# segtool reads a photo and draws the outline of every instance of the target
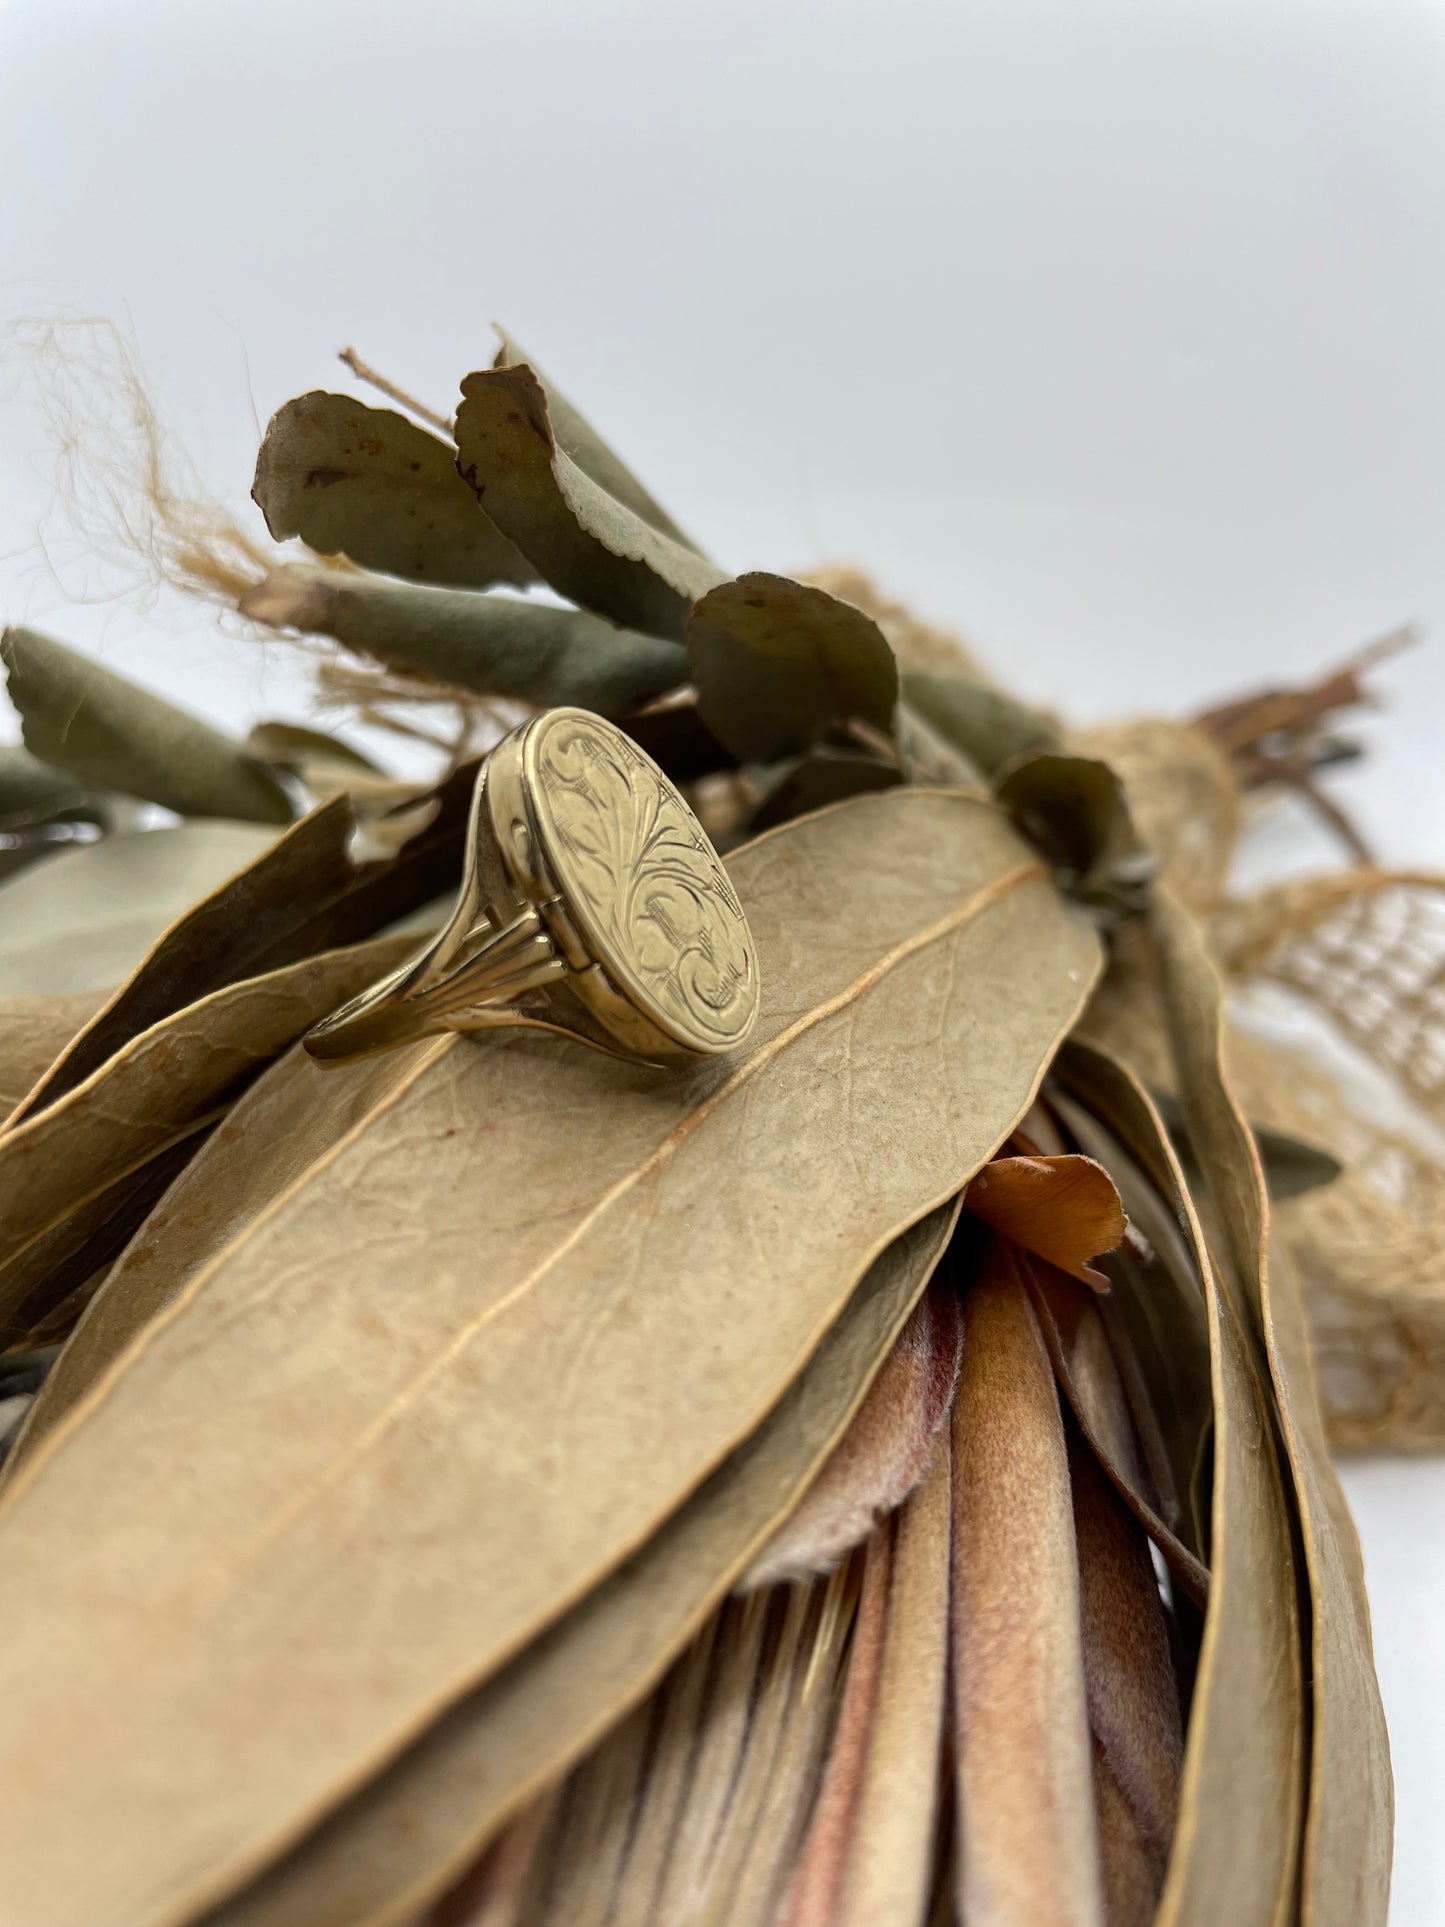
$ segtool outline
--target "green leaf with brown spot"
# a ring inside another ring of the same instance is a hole
[[[459,469],[491,518],[554,589],[586,609],[644,633],[682,640],[690,604],[726,578],[689,546],[664,533],[601,486],[557,444],[542,384],[526,365],[478,372],[465,377],[455,428]]]
[[[520,344],[500,327],[496,329],[500,344],[493,362],[494,369],[529,366],[546,392],[548,409],[558,448],[609,495],[668,537],[699,554],[704,552],[676,523],[628,467]]]
[[[359,566],[420,583],[481,590],[498,584],[527,585],[536,574],[483,512],[475,496],[456,472],[456,447],[394,411],[371,407],[348,395],[314,391],[289,401],[271,418],[259,453],[252,493],[276,541],[299,538],[320,555],[343,554]]]

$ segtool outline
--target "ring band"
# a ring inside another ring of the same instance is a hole
[[[725,1053],[744,1043],[756,1021],[759,999],[757,961],[747,921],[726,872],[692,811],[667,777],[623,731],[588,710],[549,709],[499,741],[479,773],[469,816],[463,883],[447,926],[411,959],[305,1033],[308,1053],[328,1061],[369,1055],[439,1033],[529,1022],[564,1031],[607,1051],[651,1061]]]

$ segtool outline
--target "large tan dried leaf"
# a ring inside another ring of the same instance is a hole
[[[556,444],[543,388],[531,368],[521,365],[472,373],[465,378],[455,425],[459,469],[492,519],[554,589],[594,613],[651,634],[681,639],[691,603],[726,579],[724,573],[607,492]]]
[[[1175,899],[1161,890],[1153,916],[1181,1105],[1217,1220],[1224,1253],[1262,1331],[1289,1458],[1307,1569],[1310,1607],[1312,1706],[1308,1798],[1301,1880],[1302,1917],[1307,1927],[1365,1927],[1386,1917],[1391,1854],[1392,1792],[1387,1736],[1375,1677],[1358,1541],[1326,1447],[1299,1284],[1286,1265],[1269,1266],[1267,1199],[1255,1143],[1223,1077],[1223,1008],[1220,987],[1197,926]]]
[[[1222,1919],[1243,1927],[1270,1927],[1290,1915],[1297,1879],[1305,1724],[1297,1583],[1286,1497],[1273,1442],[1271,1413],[1230,1294],[1221,1289],[1165,1127],[1133,1074],[1100,1051],[1074,1046],[1076,1064],[1087,1065],[1088,1105],[1173,1207],[1203,1290],[1209,1338],[1214,1418],[1209,1600],[1187,1731],[1178,1828],[1158,1917],[1159,1927],[1217,1927]]]
[[[0,997],[0,1127],[81,1027],[89,1020],[103,999],[99,990],[64,994],[23,994]]]
[[[56,1102],[18,1122],[0,1136],[0,1219],[5,1229],[0,1251],[0,1321],[8,1319],[30,1279],[25,1256],[45,1233],[124,1176],[221,1115],[254,1072],[286,1049],[306,1028],[395,967],[415,948],[415,939],[405,934],[314,957],[213,993],[140,1034]]]
[[[758,1542],[796,1501],[855,1410],[953,1231],[957,1210],[947,1207],[917,1225],[878,1259],[813,1358],[772,1414],[632,1560],[495,1678],[472,1694],[248,1893],[220,1911],[211,1927],[394,1927],[456,1876],[531,1791],[563,1773],[648,1691],[709,1616]],[[709,1677],[707,1654],[695,1654],[675,1672],[665,1703],[657,1770],[682,1788]],[[743,1631],[729,1641],[727,1674],[739,1751],[767,1599],[759,1594],[738,1605]],[[632,1851],[632,1890],[645,1898],[664,1880],[677,1812],[660,1799],[650,1804]],[[688,1815],[710,1839],[721,1810],[699,1799]]]
[[[195,1153],[138,1230],[84,1310],[7,1456],[0,1479],[12,1478],[23,1461],[100,1378],[144,1327],[178,1295],[198,1271],[313,1162],[324,1155],[410,1069],[416,1045],[348,1065],[320,1065],[298,1045],[257,1079]]]
[[[0,1590],[19,1589],[3,1663],[17,1794],[5,1800],[8,1884],[33,1927],[90,1920],[99,1901],[140,1921],[174,1921],[235,1885],[628,1557],[777,1402],[882,1246],[969,1179],[1022,1114],[1097,970],[1098,943],[994,809],[939,792],[901,790],[852,802],[768,835],[733,859],[770,997],[748,1054],[672,1076],[604,1060],[550,1038],[439,1042],[389,1098],[192,1282],[77,1425],[21,1470],[0,1513]],[[48,1793],[59,1771],[86,1840],[72,1852]],[[385,1670],[374,1664],[377,1616],[392,1629]],[[143,1783],[128,1770],[138,1753],[153,1764]],[[181,1437],[189,1475],[173,1477]]]
[[[480,590],[498,583],[525,585],[536,579],[526,561],[483,513],[474,494],[457,473],[455,447],[403,416],[341,394],[314,391],[289,401],[271,417],[259,452],[252,494],[277,542],[297,537],[323,556],[343,553],[357,565],[416,582]]]
[[[1009,1245],[999,1239],[965,1300],[963,1362],[954,1414],[952,1641],[960,1913],[980,1927],[1103,1927],[1091,1745],[1085,1696],[1078,1576],[1065,1438],[1051,1364]]]

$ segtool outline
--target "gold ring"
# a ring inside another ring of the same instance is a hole
[[[374,1054],[429,1035],[528,1023],[566,1032],[609,1052],[651,1060],[726,1053],[742,1043],[754,1027],[760,999],[757,961],[746,918],[726,873],[694,814],[666,776],[624,732],[588,710],[552,708],[526,722],[498,743],[478,775],[469,817],[464,876],[456,906],[444,929],[411,959],[308,1031],[303,1043],[314,1058],[345,1059]]]

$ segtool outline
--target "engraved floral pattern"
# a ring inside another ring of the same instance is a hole
[[[715,1046],[742,1039],[751,1025],[758,1001],[757,969],[746,921],[730,881],[691,811],[656,768],[621,733],[585,717],[563,715],[549,721],[538,743],[536,769],[547,843],[565,889],[607,952],[601,960],[626,982],[644,991],[674,1028],[697,1033]]]

